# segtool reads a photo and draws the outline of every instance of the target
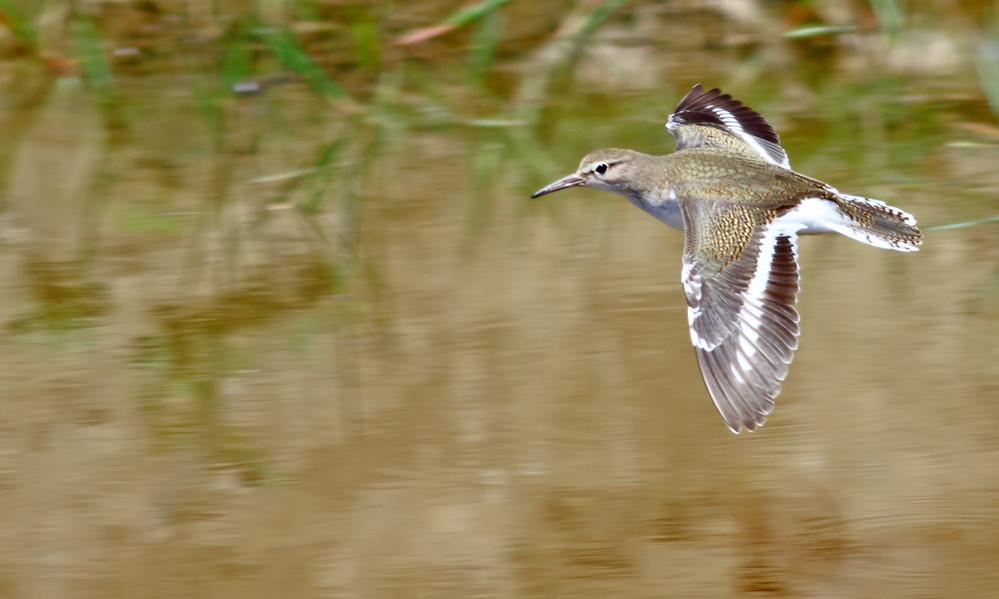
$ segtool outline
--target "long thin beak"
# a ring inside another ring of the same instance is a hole
[[[574,173],[562,178],[550,184],[535,192],[531,196],[531,198],[535,198],[569,187],[581,185],[583,183],[583,179]]]

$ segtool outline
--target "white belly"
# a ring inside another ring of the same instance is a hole
[[[842,228],[852,224],[849,218],[842,214],[837,204],[831,200],[818,198],[806,198],[799,205],[776,219],[774,224],[785,230],[794,230],[799,234],[814,234],[838,232],[842,232]]]
[[[620,194],[625,197],[633,204],[662,222],[673,228],[680,230],[684,230],[684,224],[682,215],[678,204],[675,199],[668,200],[662,203],[649,203],[642,199],[626,194]]]

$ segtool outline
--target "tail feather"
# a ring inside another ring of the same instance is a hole
[[[839,233],[877,247],[907,252],[917,251],[922,242],[922,234],[916,225],[916,220],[910,214],[878,200],[839,193],[835,200],[839,206],[841,213],[847,217],[847,222],[831,226]]]

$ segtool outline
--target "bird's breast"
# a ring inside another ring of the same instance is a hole
[[[637,195],[628,194],[624,196],[633,204],[662,222],[671,227],[682,231],[684,228],[683,218],[678,204],[675,198],[649,198]]]

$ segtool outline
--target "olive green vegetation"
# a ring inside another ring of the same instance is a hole
[[[475,2],[279,2],[280,11],[226,10],[221,3],[154,1],[72,4],[67,8],[0,0],[6,87],[7,128],[0,144],[0,189],[6,189],[15,155],[59,81],[79,76],[101,120],[93,177],[77,195],[83,203],[71,257],[33,259],[25,270],[31,304],[11,326],[14,331],[54,332],[93,327],[112,309],[99,274],[109,238],[120,235],[182,242],[185,266],[177,275],[175,296],[149,308],[155,332],[136,340],[136,365],[144,380],[144,410],[163,444],[200,437],[226,462],[259,462],[245,439],[219,428],[215,412],[223,375],[242,368],[239,347],[259,324],[284,319],[302,348],[301,318],[316,318],[341,338],[340,366],[350,361],[350,344],[366,329],[388,344],[391,295],[378,259],[378,236],[366,237],[365,216],[403,208],[407,198],[384,182],[407,175],[398,166],[427,137],[445,138],[468,157],[446,200],[461,198],[470,250],[499,210],[565,220],[560,201],[527,201],[527,192],[573,166],[580,155],[609,139],[667,153],[671,144],[660,126],[673,102],[694,82],[722,85],[765,114],[788,114],[781,129],[796,167],[805,172],[846,171],[851,178],[903,190],[941,184],[924,167],[931,150],[949,142],[960,152],[997,143],[995,119],[999,109],[999,21],[980,6],[944,21],[945,3],[918,11],[894,0],[876,0],[851,23],[829,22],[807,2],[761,6],[783,46],[755,30],[758,40],[715,47],[709,34],[696,49],[703,65],[672,64],[680,75],[659,89],[638,92],[578,83],[601,32],[633,32],[632,46],[653,46],[667,58],[669,43],[636,32],[650,3],[618,0],[533,3],[505,0]],[[846,35],[877,48],[905,43],[907,35],[946,29],[971,59],[951,77],[906,72],[871,54],[856,72],[840,72],[837,40]],[[160,181],[144,201],[111,201],[124,178],[121,166],[136,152],[145,156]],[[972,187],[962,192],[967,201],[936,213],[947,219],[986,223],[998,208],[992,196]],[[246,255],[275,235],[292,235],[303,250],[291,266],[281,256],[263,263],[247,261]],[[730,15],[692,13],[685,17],[691,28],[734,20]],[[184,181],[182,165],[191,160],[210,166],[206,180]],[[958,139],[953,132],[958,120],[979,125]],[[806,95],[810,110],[798,112],[784,105]],[[194,301],[188,289],[210,290]]]

